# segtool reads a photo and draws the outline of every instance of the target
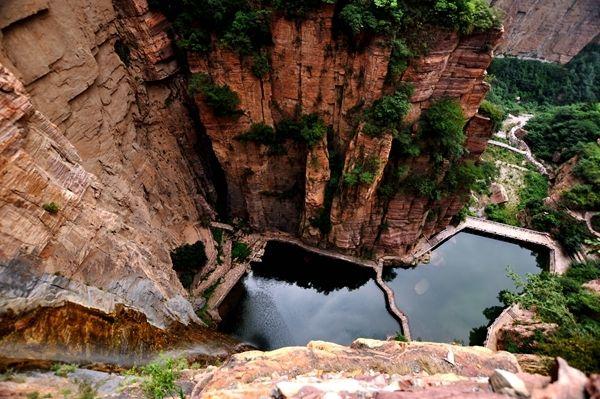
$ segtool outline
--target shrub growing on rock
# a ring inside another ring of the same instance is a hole
[[[235,241],[232,245],[232,250],[231,255],[233,260],[236,261],[240,262],[244,262],[249,258],[251,254],[251,250],[250,248],[246,243]]]
[[[240,100],[237,94],[227,85],[221,85],[215,84],[209,76],[205,74],[193,74],[189,81],[188,90],[191,95],[194,95],[198,93],[202,94],[206,103],[213,111],[216,116],[231,116],[238,115],[242,112],[238,108],[240,104]]]
[[[59,212],[60,208],[60,207],[57,203],[53,202],[49,202],[51,203],[44,203],[42,206],[42,208],[46,211],[51,214],[56,214]]]
[[[464,142],[466,138],[463,130],[466,123],[466,118],[463,113],[460,104],[457,100],[447,98],[443,98],[433,103],[423,114],[419,126],[422,137],[427,141],[428,147],[431,151],[434,161],[439,162],[445,159],[451,161],[456,160],[462,156],[464,152]]]
[[[479,112],[483,115],[489,117],[492,123],[492,128],[494,132],[498,131],[501,127],[506,115],[506,113],[503,108],[499,105],[495,104],[488,100],[484,100],[480,105]]]

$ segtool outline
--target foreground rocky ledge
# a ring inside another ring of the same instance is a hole
[[[521,397],[542,398],[598,398],[600,376],[587,377],[561,359],[557,359],[553,377],[524,373],[515,356],[506,352],[496,352],[480,347],[466,347],[437,343],[382,341],[358,339],[348,347],[320,341],[311,342],[305,347],[289,347],[269,352],[251,351],[234,355],[220,367],[211,366],[198,370],[183,370],[177,382],[183,396],[194,399],[215,398],[449,398],[455,397],[484,398]],[[86,384],[93,387],[98,398],[143,398],[143,377],[122,376],[87,370],[75,370],[66,377],[59,377],[50,373],[31,372],[0,379],[0,397],[25,397],[28,393],[37,392],[44,397],[53,397],[71,386],[75,393],[78,385]]]

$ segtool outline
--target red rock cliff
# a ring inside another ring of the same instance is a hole
[[[332,34],[333,8],[325,8],[300,23],[275,16],[272,23],[271,73],[262,79],[254,77],[248,64],[233,52],[219,48],[208,55],[188,54],[191,73],[207,73],[217,84],[226,84],[240,96],[243,114],[240,118],[216,117],[200,94],[195,96],[201,118],[218,159],[226,175],[232,216],[245,218],[257,230],[282,230],[302,236],[309,243],[333,247],[352,253],[371,252],[381,255],[405,255],[418,240],[444,228],[464,205],[466,192],[437,201],[397,194],[385,207],[377,194],[392,147],[392,134],[374,138],[362,133],[360,126],[356,130],[352,120],[352,111],[363,104],[369,105],[389,91],[386,81],[390,51],[383,41],[376,38],[362,51],[353,52]],[[432,100],[447,97],[458,99],[469,122],[466,129],[468,137],[466,145],[471,157],[479,158],[491,129],[487,119],[477,114],[478,107],[489,87],[482,81],[501,33],[496,31],[460,37],[452,32],[436,31],[434,43],[427,55],[413,61],[401,78],[415,87],[408,120],[415,121]],[[254,123],[272,124],[299,112],[305,114],[318,113],[333,130],[333,134],[309,150],[297,143],[287,143],[285,155],[273,155],[266,146],[236,139]],[[342,188],[333,199],[331,207],[331,231],[325,236],[310,223],[324,207],[326,185],[330,177],[329,152],[332,148],[344,155],[344,171],[348,173],[362,158],[375,157],[378,163],[372,184],[351,188]],[[430,162],[426,155],[413,161],[426,169]]]
[[[198,141],[193,122],[183,101],[183,84],[178,76],[171,43],[164,31],[165,18],[148,11],[146,2],[41,0],[24,2],[8,0],[0,3],[0,312],[24,312],[39,306],[57,306],[69,302],[111,313],[117,304],[123,304],[145,314],[152,325],[163,327],[175,320],[185,324],[199,320],[172,268],[169,251],[175,247],[200,240],[211,243],[209,231],[198,224],[204,218],[212,218],[214,213],[207,201],[214,193],[196,148]],[[61,209],[55,214],[45,211],[41,206],[53,202]]]

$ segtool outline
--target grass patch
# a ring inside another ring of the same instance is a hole
[[[180,398],[184,398],[184,394],[182,389],[176,382],[180,375],[182,370],[187,367],[187,361],[184,359],[175,359],[162,357],[156,361],[148,364],[140,369],[141,375],[146,377],[142,384],[142,388],[145,395],[148,399],[162,399],[169,396],[176,396]]]
[[[53,371],[56,376],[62,377],[66,377],[77,369],[77,365],[73,364],[62,364],[56,363],[51,366],[51,371]]]

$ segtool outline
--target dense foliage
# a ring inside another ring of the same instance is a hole
[[[600,210],[600,145],[594,142],[582,146],[577,162],[573,170],[574,174],[583,182],[569,189],[562,197],[563,202],[568,208],[578,210],[590,210],[595,211]]]
[[[467,121],[463,113],[459,102],[452,99],[444,98],[434,102],[424,113],[419,124],[421,138],[425,141],[429,152],[436,163],[440,163],[444,160],[454,161],[461,157],[465,151],[464,146],[464,142],[466,138],[464,131],[464,127]]]
[[[283,143],[287,140],[292,140],[306,144],[310,148],[319,142],[326,134],[328,129],[324,122],[318,115],[313,113],[302,115],[297,118],[286,118],[277,123],[274,128],[263,123],[252,124],[248,131],[237,136],[237,140],[253,142],[268,146],[271,154],[282,154],[286,152]]]
[[[182,371],[187,365],[186,361],[163,357],[158,360],[148,364],[140,369],[141,373],[145,378],[141,386],[147,398],[152,399],[163,399],[166,397],[185,397],[182,388],[176,383]]]
[[[375,157],[369,157],[356,164],[352,169],[343,176],[343,180],[344,184],[351,187],[358,185],[368,185],[373,183],[375,177],[375,173],[379,166],[379,159]]]
[[[541,201],[537,201],[528,203],[527,210],[530,220],[530,224],[534,229],[551,233],[562,245],[568,253],[573,254],[580,250],[587,239],[591,238],[587,228],[585,222],[579,221],[568,214],[565,210],[552,208],[546,205]]]
[[[600,137],[600,103],[593,104],[576,104],[551,108],[537,115],[527,123],[526,128],[528,133],[525,139],[536,156],[546,160],[564,162],[576,154],[582,144],[595,141]]]
[[[506,116],[506,112],[501,106],[494,103],[488,100],[484,100],[480,105],[479,109],[479,113],[485,116],[489,117],[492,123],[492,129],[494,132],[499,131]]]
[[[193,95],[198,93],[202,94],[206,103],[213,111],[216,116],[224,117],[225,116],[234,116],[238,115],[242,112],[239,110],[240,100],[237,94],[227,85],[219,85],[213,82],[211,78],[205,74],[194,74],[190,79],[188,86],[189,93]]]
[[[498,58],[494,59],[489,69],[492,79],[493,87],[488,99],[514,112],[523,109],[532,110],[544,105],[565,105],[580,102],[595,102],[600,101],[600,44],[590,44],[566,65],[561,65],[531,60],[523,60],[515,58]]]
[[[363,132],[370,136],[379,136],[385,132],[390,133],[395,136],[399,135],[402,128],[402,123],[405,117],[408,113],[411,105],[409,100],[412,93],[412,87],[402,86],[393,93],[395,94],[385,96],[375,101],[372,106],[364,111],[363,116],[364,121]]]
[[[335,26],[352,39],[347,42],[353,44],[363,42],[376,35],[384,35],[392,39],[401,33],[416,33],[428,24],[438,25],[456,30],[462,33],[470,33],[476,30],[486,30],[500,25],[500,19],[484,0],[305,0],[264,0],[260,1],[242,0],[149,0],[150,6],[161,11],[173,22],[173,26],[178,38],[177,45],[186,50],[201,52],[210,51],[216,40],[218,44],[228,47],[244,56],[255,54],[271,43],[270,21],[273,13],[282,13],[285,17],[293,19],[302,19],[307,17],[309,13],[327,4],[335,4]]]
[[[517,274],[509,273],[520,291],[516,293],[503,292],[501,297],[505,304],[518,303],[527,309],[534,309],[543,321],[558,324],[558,330],[546,337],[539,336],[540,342],[532,348],[534,352],[551,356],[559,356],[565,358],[571,365],[587,372],[600,372],[600,296],[586,290],[581,286],[586,282],[600,277],[600,261],[591,261],[587,263],[574,264],[563,276],[543,271],[540,275],[527,275],[527,281],[523,281]]]

